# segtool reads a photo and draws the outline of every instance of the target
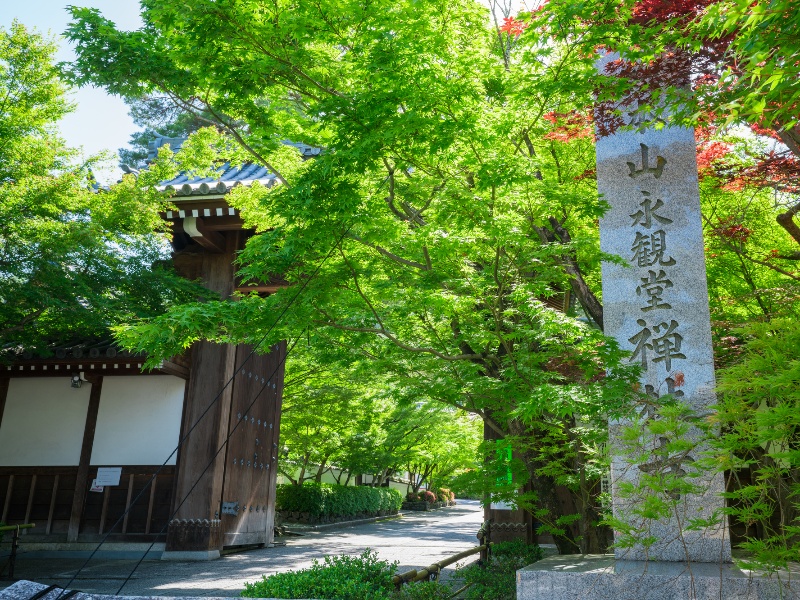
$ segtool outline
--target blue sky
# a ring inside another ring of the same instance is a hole
[[[114,151],[126,145],[129,137],[136,129],[127,113],[127,108],[120,98],[108,95],[101,89],[86,87],[74,91],[70,97],[77,105],[75,112],[67,116],[60,124],[61,133],[70,146],[82,148],[87,155],[106,150]],[[129,30],[138,28],[141,24],[138,0],[0,0],[0,26],[8,28],[15,19],[27,26],[58,36],[60,49],[56,59],[60,61],[68,61],[75,57],[71,47],[61,36],[70,19],[66,9],[68,4],[98,8],[104,16],[115,22],[120,28]],[[119,175],[115,171],[107,173],[106,178],[114,178]]]

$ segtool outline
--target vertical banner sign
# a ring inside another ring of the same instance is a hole
[[[502,473],[496,478],[496,485],[498,489],[507,489],[513,482],[513,478],[511,464],[513,453],[511,445],[505,440],[500,439],[496,443],[496,455],[497,463],[503,466]],[[513,506],[505,502],[493,502],[490,506],[491,509],[498,510],[514,510]]]

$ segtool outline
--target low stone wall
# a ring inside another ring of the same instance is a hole
[[[445,502],[441,501],[431,502],[422,501],[408,502],[404,502],[402,506],[402,510],[415,511],[430,511],[436,509],[452,506],[454,506],[458,503],[454,500]]]
[[[354,515],[342,516],[315,516],[308,513],[300,512],[278,511],[277,516],[278,521],[281,525],[294,524],[315,525],[340,523],[386,516],[397,515],[400,511],[380,511],[373,513],[362,513]]]

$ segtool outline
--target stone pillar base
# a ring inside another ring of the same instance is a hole
[[[768,577],[742,571],[733,564],[693,563],[689,567],[684,563],[668,562],[615,560],[613,555],[565,555],[549,557],[517,571],[517,600],[644,600],[771,600],[800,598],[800,580],[787,581],[788,573]]]
[[[162,558],[169,559],[168,556],[176,556],[180,553],[185,558],[175,558],[175,560],[206,560],[219,557],[222,546],[222,540],[220,520],[216,519],[173,519],[168,526],[165,552]],[[198,556],[190,559],[189,555]]]

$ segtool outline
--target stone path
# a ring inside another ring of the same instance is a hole
[[[483,511],[475,501],[462,501],[455,507],[424,513],[407,513],[403,518],[336,530],[312,531],[300,537],[287,537],[285,547],[256,550],[227,555],[216,561],[196,563],[168,562],[153,560],[144,561],[122,591],[122,595],[199,596],[238,596],[245,582],[257,581],[261,576],[310,566],[313,559],[321,559],[324,555],[343,554],[356,555],[369,548],[377,552],[380,559],[398,562],[400,571],[423,567],[476,545],[476,533],[483,520]],[[114,594],[134,565],[136,561],[99,559],[93,561],[81,572],[71,588],[88,592]],[[15,575],[19,579],[26,579],[48,584],[65,585],[84,561],[77,559],[26,559],[24,555],[19,558]],[[1,589],[11,582],[0,582]]]

